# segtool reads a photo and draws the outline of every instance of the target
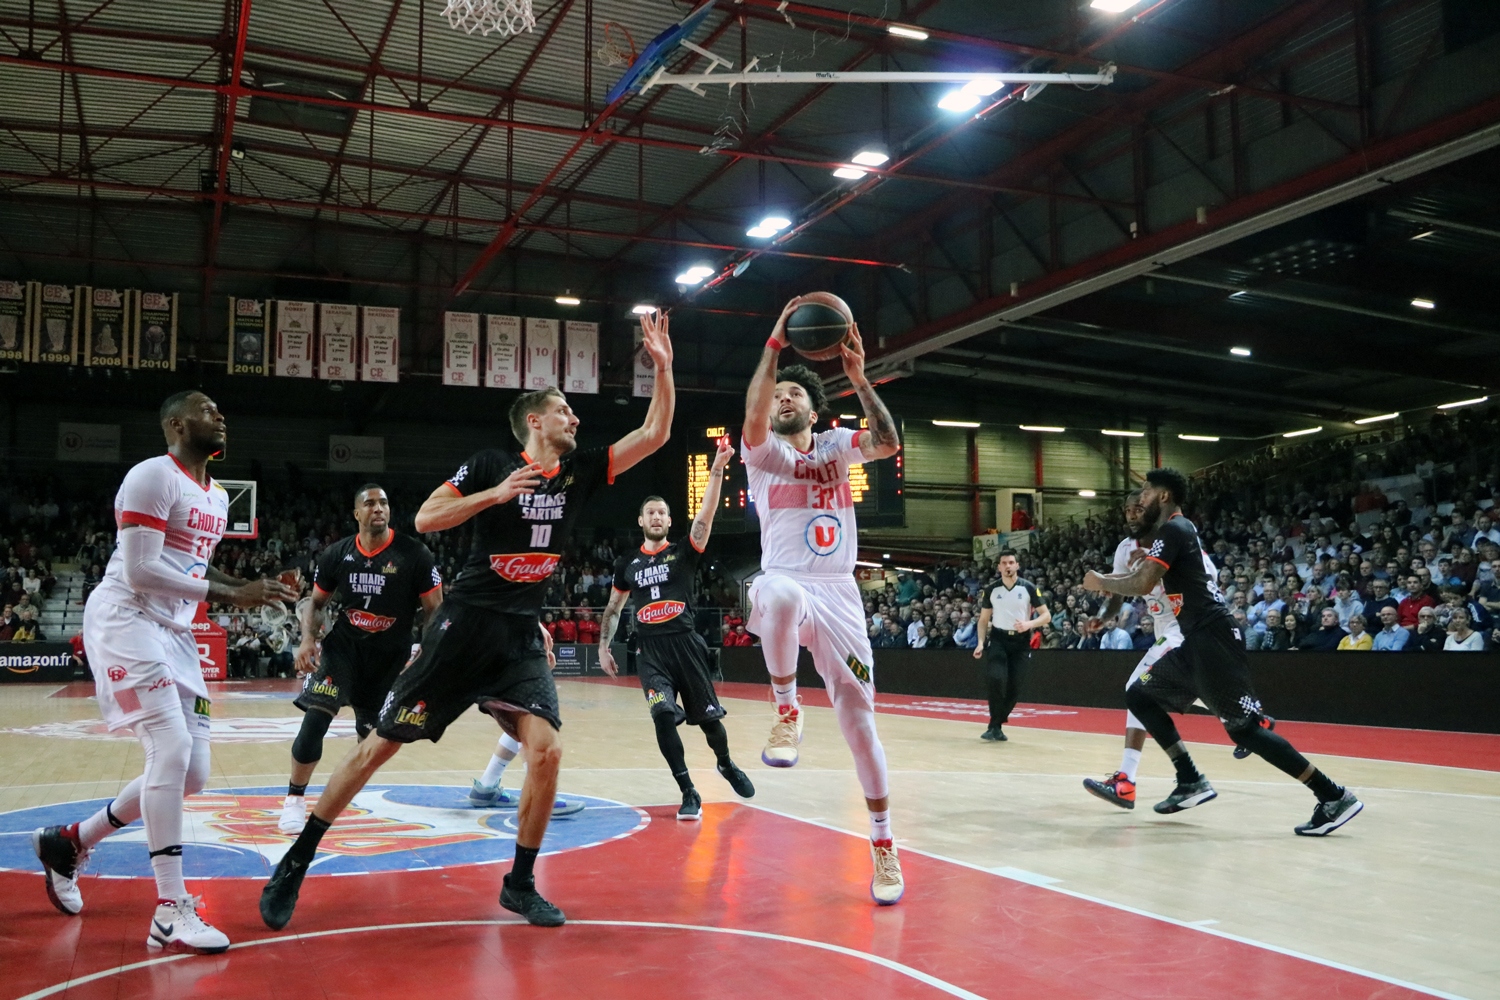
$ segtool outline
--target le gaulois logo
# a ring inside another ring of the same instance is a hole
[[[491,569],[508,582],[530,584],[545,580],[552,574],[559,560],[559,555],[546,553],[523,553],[490,555]]]
[[[396,622],[395,618],[371,613],[363,609],[346,609],[346,615],[351,625],[368,632],[377,633],[388,629]]]
[[[639,622],[643,624],[657,624],[673,619],[686,611],[684,602],[672,600],[663,600],[650,603],[639,609],[637,616]]]

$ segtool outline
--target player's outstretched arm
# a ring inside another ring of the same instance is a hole
[[[645,420],[641,427],[627,434],[614,444],[610,452],[613,475],[621,474],[658,450],[668,441],[675,408],[675,385],[672,369],[673,353],[669,335],[669,320],[665,315],[655,313],[642,316],[643,344],[655,364],[655,385]]]
[[[208,601],[229,603],[244,609],[296,600],[294,591],[275,580],[233,581],[233,586],[206,577],[198,578],[187,575],[162,560],[165,532],[145,525],[126,525],[119,533],[126,582],[133,590],[154,595],[191,601]],[[223,577],[218,571],[212,571],[213,575]]]
[[[601,668],[611,677],[618,676],[618,670],[610,646],[617,629],[629,591],[612,588],[611,597],[602,614],[598,655]]]
[[[868,431],[859,437],[859,445],[865,460],[876,460],[896,455],[900,446],[899,435],[893,418],[865,374],[865,355],[857,324],[854,328],[854,335],[841,346],[841,356],[845,373],[859,398],[865,414]]]
[[[788,302],[777,321],[748,387],[745,422],[742,427],[742,439],[748,447],[758,447],[765,442],[769,433],[771,414],[774,404],[774,392],[780,351],[789,345],[784,330],[785,323],[792,310],[792,303]]]
[[[303,605],[299,623],[301,637],[295,656],[295,670],[299,676],[304,676],[313,672],[317,667],[317,652],[318,614],[328,602],[332,595],[315,586],[311,591],[310,600]]]
[[[442,531],[464,523],[484,509],[511,501],[518,495],[533,493],[541,477],[541,465],[533,462],[514,471],[496,486],[465,496],[459,495],[450,483],[441,484],[423,503],[414,520],[415,530],[420,533]]]
[[[1127,572],[1116,574],[1101,574],[1091,570],[1085,576],[1082,585],[1086,590],[1130,596],[1143,596],[1152,592],[1165,574],[1167,566],[1153,559],[1143,559]]]
[[[694,548],[701,552],[705,549],[710,536],[714,518],[719,507],[724,470],[735,451],[726,438],[720,441],[711,469],[700,508],[694,519],[690,532],[690,541]]]

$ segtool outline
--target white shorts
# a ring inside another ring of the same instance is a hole
[[[810,651],[816,669],[828,689],[830,700],[836,701],[845,694],[856,695],[874,709],[873,656],[860,591],[853,577],[830,580],[820,580],[780,573],[766,573],[753,581],[749,593],[752,608],[746,628],[764,640],[765,635],[756,598],[758,587],[773,575],[793,583],[801,590],[802,600],[798,615],[798,643]]]
[[[175,711],[185,712],[192,735],[207,738],[210,705],[201,671],[196,639],[192,634],[164,626],[135,609],[103,601],[90,601],[85,608],[83,636],[95,682],[101,716],[111,731],[131,727],[141,720]]]
[[[1124,686],[1128,689],[1137,679],[1171,650],[1180,647],[1184,639],[1179,635],[1162,637],[1151,647],[1147,651],[1135,668]]]

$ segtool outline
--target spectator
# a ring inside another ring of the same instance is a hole
[[[1059,630],[1058,643],[1058,648],[1065,649],[1075,649],[1079,647],[1080,637],[1071,620],[1064,619]]]
[[[549,611],[543,613],[541,621],[541,626],[556,642],[556,623],[553,613]]]
[[[1104,620],[1099,638],[1099,648],[1105,650],[1132,650],[1132,642],[1129,633],[1119,627],[1116,617]]]
[[[10,641],[20,622],[19,616],[15,613],[13,605],[6,603],[0,611],[0,641]]]
[[[908,643],[909,648],[916,649],[928,648],[928,636],[926,627],[920,624],[915,624],[915,635]]]
[[[1465,608],[1460,607],[1454,610],[1443,647],[1444,651],[1483,651],[1485,647],[1483,633],[1471,630],[1468,612]]]
[[[1348,633],[1340,626],[1336,611],[1330,606],[1323,609],[1320,616],[1320,627],[1310,632],[1300,642],[1298,648],[1305,651],[1322,652],[1336,651],[1339,644]]]
[[[884,631],[872,644],[873,648],[890,649],[906,648],[907,644],[905,631],[897,620],[891,619],[886,622]]]
[[[1150,615],[1142,617],[1137,630],[1132,640],[1132,648],[1137,651],[1144,651],[1155,645],[1157,638],[1154,632],[1154,620]]]
[[[1399,602],[1390,596],[1390,589],[1388,584],[1384,579],[1375,578],[1371,584],[1371,592],[1364,604],[1361,611],[1367,621],[1383,621],[1382,610],[1388,607],[1394,611],[1398,609]]]
[[[1408,646],[1411,633],[1406,629],[1400,626],[1398,613],[1395,607],[1386,604],[1379,610],[1379,619],[1382,625],[1380,632],[1373,639],[1372,647],[1373,651],[1402,651]]]
[[[42,595],[42,579],[38,576],[36,568],[27,569],[22,582],[23,592],[28,595],[33,605],[40,606]]]
[[[904,607],[910,604],[921,595],[921,584],[909,573],[903,572],[898,575],[897,602],[898,606]]]
[[[1429,652],[1442,651],[1447,637],[1445,631],[1436,625],[1436,610],[1432,607],[1423,607],[1418,614],[1418,623],[1411,635],[1407,647],[1408,651]]]
[[[1259,631],[1264,632],[1267,612],[1274,610],[1279,613],[1284,613],[1286,609],[1286,603],[1280,597],[1278,588],[1272,584],[1264,584],[1262,588],[1262,598],[1247,612],[1247,620],[1250,627],[1255,628],[1259,625]]]
[[[1338,615],[1340,625],[1348,629],[1353,616],[1362,614],[1363,603],[1354,592],[1351,578],[1347,575],[1340,575],[1336,583],[1332,607]]]
[[[561,612],[561,617],[556,621],[553,633],[554,641],[561,644],[572,644],[578,641],[577,621],[573,618],[573,610],[569,607],[564,607]]]
[[[965,611],[960,614],[958,627],[954,629],[952,637],[957,647],[971,650],[977,647],[977,623],[969,613]]]
[[[1289,611],[1283,616],[1282,630],[1285,634],[1285,639],[1275,647],[1278,649],[1295,650],[1299,648],[1301,642],[1305,637],[1307,631],[1304,626],[1302,617],[1296,613]]]
[[[1258,648],[1262,651],[1284,651],[1293,648],[1292,636],[1284,626],[1282,615],[1273,611],[1267,615],[1265,632],[1261,634],[1260,643]]]
[[[594,616],[592,609],[585,607],[580,609],[577,625],[578,642],[585,645],[593,646],[598,645],[600,638],[600,623]]]
[[[12,642],[45,641],[46,637],[36,620],[34,610],[28,607],[22,610],[19,614],[20,621],[11,637]]]
[[[1407,576],[1407,596],[1398,603],[1398,615],[1402,627],[1412,628],[1418,625],[1419,613],[1424,609],[1435,608],[1436,602],[1433,597],[1427,593],[1422,579],[1416,573]]]
[[[1339,642],[1338,651],[1371,651],[1373,644],[1373,638],[1365,629],[1365,620],[1362,614],[1353,614],[1348,621],[1349,633]]]

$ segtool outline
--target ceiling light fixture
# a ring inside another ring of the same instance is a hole
[[[570,295],[556,296],[555,301],[558,305],[567,306],[576,306],[581,305],[581,298]]]
[[[1092,0],[1091,7],[1098,10],[1109,13],[1117,13],[1125,11],[1136,4],[1140,0]]]
[[[1019,425],[1019,429],[1030,432],[1047,433],[1064,433],[1067,428],[1059,426],[1037,425]]]
[[[692,285],[700,283],[714,273],[714,269],[706,265],[694,265],[676,277],[677,284]]]
[[[1212,435],[1184,434],[1177,434],[1178,438],[1185,441],[1208,442],[1219,442],[1221,437]]]
[[[937,102],[937,106],[944,110],[954,112],[964,112],[969,111],[976,107],[982,101],[980,97],[961,88],[948,92]]]
[[[864,177],[868,174],[867,170],[858,167],[850,166],[843,166],[833,171],[833,176],[841,179],[850,180],[856,180]]]
[[[1282,438],[1294,438],[1314,434],[1323,430],[1322,426],[1282,433]]]
[[[1092,498],[1097,496],[1097,491],[1086,489],[1078,490],[1078,496],[1086,498]]]
[[[946,427],[969,428],[978,428],[982,425],[978,422],[933,419],[931,422],[935,426]]]
[[[1140,438],[1145,436],[1145,432],[1131,430],[1115,429],[1102,429],[1101,433],[1107,436],[1121,437]]]
[[[1414,298],[1409,302],[1412,307],[1429,310],[1435,309],[1435,301],[1423,298]]]
[[[1400,415],[1398,411],[1386,414],[1371,416],[1352,421],[1357,425],[1366,425],[1396,419]]]
[[[657,307],[654,305],[642,303],[633,306],[631,311],[633,315],[649,315],[657,311]]]
[[[1441,410],[1445,410],[1479,404],[1485,402],[1489,399],[1489,395],[1448,403],[1440,404],[1437,408]]]
[[[766,238],[777,234],[791,225],[791,220],[784,216],[766,216],[755,226],[747,230],[747,235],[756,238]]]
[[[981,76],[974,79],[965,84],[961,89],[963,93],[981,97],[991,96],[1004,88],[1005,84],[1001,80],[987,76]]]
[[[887,162],[890,158],[889,154],[883,150],[873,147],[860,150],[850,159],[853,164],[870,167],[878,167]]]
[[[923,42],[929,38],[928,33],[918,28],[901,24],[888,24],[888,33],[895,36]]]
[[[1229,349],[1229,354],[1239,357],[1250,357],[1252,354],[1252,350],[1246,347],[1236,346]]]
[[[852,414],[840,414],[838,419],[845,420],[856,420],[860,418],[856,415]]]
[[[1436,230],[1428,229],[1411,237],[1412,240],[1420,240],[1436,235]]]

